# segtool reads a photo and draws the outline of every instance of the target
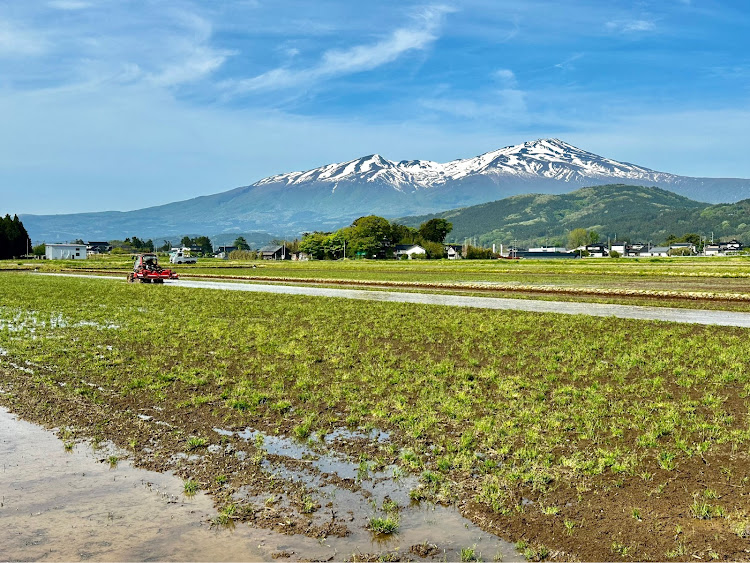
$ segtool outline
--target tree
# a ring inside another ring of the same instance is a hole
[[[300,250],[314,259],[322,259],[326,258],[326,239],[330,233],[318,232],[314,232],[312,233],[304,233],[301,241],[299,245]]]
[[[193,245],[194,243],[193,239],[192,239],[188,236],[183,236],[181,240],[181,246],[184,247],[189,247]]]
[[[34,247],[32,253],[33,251],[34,256],[44,256],[46,252],[45,244],[41,244]]]
[[[353,222],[351,226],[337,231],[347,242],[353,253],[369,257],[383,257],[387,256],[388,250],[392,244],[393,238],[393,231],[390,222],[385,218],[373,215],[358,218]]]
[[[213,246],[212,242],[209,237],[205,236],[199,236],[194,239],[193,244],[196,246],[200,247],[201,253],[205,255],[213,253]]]
[[[473,246],[471,245],[467,245],[465,256],[466,259],[488,259],[493,258],[493,254],[491,249],[487,249]]]
[[[587,230],[582,228],[576,228],[568,233],[568,242],[569,248],[574,249],[583,246],[587,245],[589,242],[589,234]]]
[[[445,258],[447,255],[445,247],[442,243],[431,241],[423,241],[422,245],[425,249],[428,259],[438,259]]]
[[[22,256],[28,253],[31,246],[31,241],[25,228],[22,223],[16,215],[12,218],[7,213],[4,218],[0,219],[0,259],[5,259]]]
[[[250,247],[246,240],[243,236],[238,236],[233,243],[233,246],[238,250],[248,250],[251,248]]]
[[[405,225],[395,224],[391,224],[392,236],[392,240],[398,244],[414,244],[419,235],[418,230]]]
[[[441,218],[433,218],[421,224],[418,230],[419,235],[426,241],[430,241],[439,243],[443,243],[448,233],[453,229],[453,224]]]

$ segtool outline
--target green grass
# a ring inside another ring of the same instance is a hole
[[[184,493],[189,496],[195,495],[200,488],[200,484],[190,478],[184,482]]]
[[[412,291],[443,291],[451,293],[472,293],[474,287],[486,288],[480,294],[486,296],[555,300],[574,300],[692,308],[701,307],[750,311],[750,257],[717,258],[593,259],[554,261],[547,260],[441,261],[366,261],[360,260],[293,262],[270,261],[246,262],[201,259],[198,265],[180,265],[176,267],[182,277],[201,276],[240,279],[274,280],[285,283],[299,282],[368,284],[389,283],[389,290]],[[105,256],[82,261],[26,261],[20,267],[56,271],[67,269],[120,273],[124,276],[133,266],[129,256]],[[0,266],[18,268],[17,262],[3,262]]]
[[[368,528],[373,532],[378,534],[387,535],[397,532],[399,526],[399,522],[397,516],[392,515],[388,515],[384,517],[372,517],[369,521]]]
[[[673,494],[668,485],[692,463],[722,471],[720,481],[702,483],[701,503],[720,495],[727,513],[750,513],[746,493],[727,496],[722,487],[742,487],[750,435],[746,419],[750,404],[750,341],[747,330],[616,319],[457,308],[129,285],[100,280],[49,277],[0,272],[0,346],[8,355],[0,357],[0,384],[12,360],[34,372],[22,375],[66,398],[101,405],[159,406],[190,449],[207,446],[191,427],[179,427],[182,414],[197,413],[230,427],[259,426],[272,429],[284,422],[300,440],[337,426],[372,426],[390,431],[392,442],[381,446],[380,455],[397,460],[402,470],[422,476],[413,497],[449,500],[457,497],[477,503],[498,521],[542,506],[561,523],[566,522],[566,501],[556,497],[568,489],[579,490],[580,503],[599,502],[600,494],[623,486],[652,495]],[[687,513],[694,499],[689,496],[676,510]],[[585,527],[565,527],[574,539]],[[539,501],[533,506],[522,506],[522,496]],[[689,521],[701,524],[701,506]],[[489,263],[476,265],[477,269],[502,267]],[[623,540],[622,550],[639,544]],[[669,268],[689,270],[679,261]],[[711,503],[713,522],[720,520]],[[586,529],[599,524],[586,519]],[[646,498],[630,506],[646,506]],[[547,556],[537,549],[532,557]],[[748,263],[737,262],[738,272]]]

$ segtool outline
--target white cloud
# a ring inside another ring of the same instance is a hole
[[[656,24],[653,20],[639,19],[634,19],[632,20],[622,20],[610,21],[605,24],[606,29],[611,32],[620,33],[631,33],[648,32],[656,30]]]
[[[505,121],[510,121],[516,124],[526,122],[528,115],[524,92],[516,89],[504,89],[495,92],[490,96],[480,99],[476,99],[456,97],[445,97],[420,100],[420,104],[426,109],[467,119],[491,122],[500,120]]]
[[[502,84],[508,88],[515,88],[517,84],[516,76],[512,70],[508,69],[500,69],[494,72],[495,78]]]
[[[0,21],[0,57],[18,55],[24,56],[41,54],[47,50],[48,46],[47,40],[40,34],[29,31],[13,25],[6,21]]]
[[[179,61],[164,68],[159,72],[149,76],[148,81],[158,86],[173,86],[198,81],[218,69],[232,53],[231,51],[217,50],[202,46],[196,46],[183,53]]]
[[[326,51],[316,65],[305,69],[276,68],[252,78],[237,81],[225,82],[224,87],[232,94],[237,94],[254,91],[283,89],[319,81],[328,78],[371,70],[394,61],[407,52],[425,49],[438,38],[437,34],[444,15],[453,10],[444,6],[433,6],[424,9],[413,17],[417,25],[397,29],[388,36],[377,42],[365,45],[359,45],[346,49],[337,49]]]

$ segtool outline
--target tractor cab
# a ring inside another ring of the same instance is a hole
[[[156,254],[150,253],[146,253],[137,255],[134,265],[133,270],[128,276],[128,282],[133,283],[162,283],[166,280],[174,280],[179,279],[177,275],[169,269],[165,269],[159,266]]]
[[[154,270],[159,269],[158,262],[158,257],[154,254],[141,254],[137,256],[134,266],[134,271],[138,271],[139,269]]]

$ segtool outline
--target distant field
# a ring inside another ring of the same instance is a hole
[[[180,265],[174,268],[184,277],[204,277],[241,278],[289,283],[297,281],[306,283],[368,285],[428,291],[472,292],[509,297],[575,300],[686,307],[750,310],[750,257],[730,258],[687,258],[549,260],[439,261],[345,261],[275,262],[271,261],[237,262],[202,258],[197,265]],[[131,268],[131,260],[127,257],[106,256],[79,262],[24,262],[21,267],[34,267],[46,270],[79,269],[107,272],[125,272]],[[16,262],[5,262],[9,266],[18,267]]]
[[[389,441],[337,445],[361,463],[365,473],[394,464],[419,478],[411,497],[424,502],[455,502],[466,515],[486,529],[516,541],[529,559],[641,560],[746,559],[750,526],[750,425],[750,334],[747,330],[601,318],[367,302],[133,285],[0,272],[0,402],[27,417],[66,427],[67,434],[114,440],[146,466],[172,470],[212,493],[226,515],[255,523],[269,493],[284,491],[299,522],[325,514],[315,490],[269,477],[263,468],[270,457],[259,442],[246,445],[251,463],[240,466],[220,454],[227,442],[213,428],[253,428],[307,442],[338,428],[386,430]],[[405,275],[505,275],[514,268],[530,276],[538,264],[487,263],[386,265]],[[320,270],[358,278],[376,271],[379,263],[324,264]],[[559,276],[609,267],[636,272],[643,264],[555,265]],[[689,262],[670,263],[656,275],[648,263],[639,277],[697,272]],[[745,273],[747,263],[729,261],[710,265],[719,282],[727,272]],[[305,271],[305,265],[274,264],[256,268],[276,272]],[[201,453],[201,465],[190,464],[177,454]],[[253,492],[255,500],[236,501],[240,490]],[[145,413],[167,424],[159,427],[137,415]]]

